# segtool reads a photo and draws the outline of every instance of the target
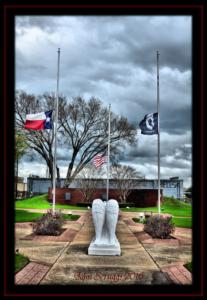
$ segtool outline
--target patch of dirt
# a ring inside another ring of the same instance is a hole
[[[60,230],[60,234],[56,235],[43,235],[32,233],[21,238],[19,239],[22,240],[32,240],[36,237],[47,237],[45,238],[50,237],[54,238],[56,237],[60,237],[67,229],[68,228],[63,228],[61,229]]]

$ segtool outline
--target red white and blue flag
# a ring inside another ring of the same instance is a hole
[[[107,158],[105,154],[106,153],[99,153],[101,154],[97,154],[93,159],[93,162],[96,168],[100,167],[101,165],[107,162]]]
[[[52,110],[49,110],[51,111],[37,113],[35,114],[30,114],[26,115],[26,117],[25,128],[28,129],[37,130],[52,129]]]

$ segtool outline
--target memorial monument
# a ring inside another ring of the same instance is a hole
[[[120,255],[121,253],[120,244],[115,234],[119,211],[119,206],[117,201],[113,199],[107,201],[103,201],[100,199],[94,199],[92,206],[92,214],[93,222],[95,229],[95,236],[92,240],[88,249],[88,255]]]
[[[109,106],[108,132],[108,149],[107,154],[108,152],[107,167],[107,194],[106,201],[102,201],[101,199],[94,199],[92,206],[92,214],[93,222],[95,230],[95,236],[92,240],[88,249],[88,255],[120,255],[121,253],[120,245],[115,233],[118,219],[119,210],[119,206],[117,201],[113,199],[109,199],[109,169],[110,147],[110,104]]]

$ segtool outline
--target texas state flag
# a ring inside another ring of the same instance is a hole
[[[29,114],[27,115],[26,116],[25,128],[28,129],[37,130],[52,129],[52,110],[50,110],[50,111],[33,114]]]

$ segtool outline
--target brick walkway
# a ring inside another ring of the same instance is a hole
[[[85,223],[88,218],[89,217],[91,213],[90,212],[86,212],[84,215],[80,216],[80,217],[76,222],[81,224]]]
[[[123,220],[126,225],[130,225],[134,226],[136,224],[133,220],[129,219],[125,219]]]
[[[153,239],[147,233],[143,231],[143,224],[133,222],[130,215],[123,213],[119,218],[118,232],[118,237],[120,241],[122,249],[122,256],[117,258],[112,257],[112,262],[108,257],[104,259],[111,263],[114,267],[116,271],[120,263],[123,259],[123,266],[126,266],[124,259],[131,264],[132,255],[127,252],[131,251],[135,256],[135,251],[138,252],[137,259],[145,257],[144,262],[148,261],[149,265],[159,271],[163,275],[171,279],[174,284],[192,284],[192,274],[182,265],[187,261],[191,261],[187,258],[179,257],[181,252],[185,251],[185,247],[189,248],[192,241],[192,230],[180,228],[176,228],[174,235],[174,239],[167,240]],[[37,263],[37,258],[15,275],[15,283],[19,285],[28,284],[41,284],[40,282],[45,280],[45,276],[51,280],[48,276],[54,268],[54,277],[65,270],[65,280],[67,284],[69,280],[74,280],[72,277],[68,279],[68,271],[73,269],[75,260],[78,268],[84,268],[84,261],[86,260],[87,271],[90,265],[91,268],[97,267],[96,264],[100,267],[100,271],[103,272],[105,266],[99,265],[100,261],[96,262],[97,257],[90,257],[83,251],[81,247],[87,247],[91,239],[91,219],[87,225],[87,220],[91,218],[91,212],[85,212],[78,220],[73,223],[79,225],[74,228],[67,228],[60,237],[32,236],[32,234],[19,238],[22,240],[27,239],[24,243],[32,243],[28,240],[36,239],[39,240],[42,247],[44,241],[48,242],[52,241],[67,242],[67,244],[61,246],[65,250],[58,259],[54,255],[54,262],[48,261],[48,266],[44,263]],[[56,245],[52,244],[51,247],[52,254],[59,250]],[[137,262],[139,271],[144,260]],[[25,223],[27,230],[31,227],[30,223]],[[17,225],[20,231],[24,224]],[[147,273],[146,268],[145,273],[147,278],[151,276]],[[115,260],[119,261],[119,264],[115,265]],[[52,247],[56,247],[53,252]],[[174,262],[171,261],[171,255]],[[48,243],[47,247],[50,247]],[[54,266],[55,262],[56,270]]]
[[[49,266],[34,262],[31,262],[19,272],[16,274],[15,279],[15,284],[21,285],[28,284],[38,284],[48,271],[50,268],[50,266]]]
[[[167,246],[169,250],[171,246],[173,252],[173,247],[186,246],[190,246],[192,243],[192,230],[187,228],[175,228],[175,232],[172,235],[173,239],[154,239],[147,233],[143,231],[144,227],[144,224],[134,222],[131,218],[126,218],[126,214],[122,214],[123,221],[127,224],[132,231],[134,235],[141,244],[146,248],[147,245],[153,245],[150,247]],[[168,275],[174,284],[192,284],[192,274],[183,266],[185,262],[178,261],[164,266],[160,266],[160,270],[164,273]]]
[[[15,275],[15,284],[20,285],[28,284],[35,285],[39,284],[40,282],[44,277],[52,266],[54,264],[49,264],[47,265],[43,263],[39,263],[33,261],[29,263],[21,270]],[[76,230],[72,228],[66,228],[60,236],[47,236],[35,235],[34,233],[21,237],[20,240],[46,242],[65,242],[70,243],[74,238],[79,230]],[[68,223],[71,222],[71,224],[78,223],[82,226],[87,219],[90,213],[91,212],[84,212],[84,214],[76,221],[68,221]],[[31,229],[32,222],[26,222],[24,223],[16,223],[16,229]]]
[[[161,270],[163,273],[167,273],[174,283],[179,284],[192,284],[192,274],[180,263],[179,265],[179,263],[176,265],[174,265],[161,268]]]

